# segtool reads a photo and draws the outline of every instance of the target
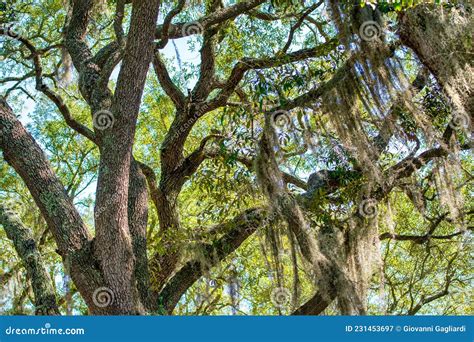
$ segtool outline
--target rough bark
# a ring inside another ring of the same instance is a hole
[[[296,315],[318,315],[322,313],[331,303],[335,298],[335,294],[330,294],[330,297],[324,296],[318,292],[291,314]]]
[[[167,314],[171,314],[181,297],[201,276],[217,263],[222,261],[227,256],[234,251],[249,237],[256,231],[268,213],[263,209],[258,208],[247,210],[230,221],[215,227],[209,232],[210,236],[224,232],[220,238],[214,240],[212,243],[202,246],[204,251],[204,258],[210,262],[207,264],[203,264],[202,260],[190,260],[170,279],[166,285],[160,292],[155,295],[159,298],[154,302],[159,305],[156,309]]]
[[[139,304],[136,297],[133,283],[134,263],[132,240],[128,223],[128,192],[130,172],[130,167],[136,124],[147,73],[152,59],[154,48],[153,43],[160,0],[147,1],[143,0],[138,0],[133,2],[130,27],[121,68],[119,73],[112,105],[110,109],[115,121],[111,127],[105,130],[99,135],[101,156],[96,196],[95,218],[96,228],[97,254],[108,286],[114,294],[115,299],[110,312],[120,314],[134,314],[139,313]]]
[[[109,44],[93,55],[87,44],[87,31],[93,0],[74,0],[72,13],[66,31],[64,43],[79,74],[79,89],[94,114],[97,110],[110,110],[115,120],[114,125],[104,131],[91,131],[73,121],[69,112],[58,96],[44,87],[38,52],[28,41],[19,40],[31,51],[38,88],[56,104],[70,126],[97,144],[101,154],[95,213],[97,234],[94,243],[77,212],[38,146],[2,101],[0,108],[0,146],[7,161],[23,179],[47,221],[75,283],[93,313],[135,314],[150,310],[171,313],[182,295],[202,274],[206,266],[198,260],[190,260],[177,272],[181,246],[172,238],[180,227],[177,203],[179,194],[188,177],[195,173],[207,156],[202,148],[184,157],[184,145],[191,130],[200,117],[212,110],[225,106],[248,70],[271,68],[326,55],[336,47],[338,40],[334,39],[313,48],[287,53],[296,29],[310,12],[306,12],[292,28],[290,36],[281,53],[273,57],[245,58],[236,64],[225,82],[219,82],[215,73],[215,37],[221,24],[255,8],[265,1],[258,0],[243,1],[226,8],[215,7],[195,23],[201,27],[204,41],[201,51],[202,62],[198,83],[186,97],[172,81],[153,43],[154,37],[162,40],[155,46],[162,49],[168,40],[195,33],[184,28],[190,23],[171,24],[173,17],[183,9],[184,2],[180,0],[177,8],[170,12],[162,26],[155,27],[160,2],[156,0],[119,1],[114,25],[117,41]],[[472,52],[465,53],[465,37],[473,36],[471,14],[456,12],[442,13],[428,6],[419,6],[401,17],[401,36],[403,43],[413,49],[442,85],[458,110],[473,114]],[[273,152],[273,141],[264,136],[260,144],[259,169],[265,175],[264,190],[271,201],[277,203],[297,239],[304,256],[309,260],[320,264],[320,268],[329,273],[338,273],[335,266],[323,260],[319,254],[316,240],[304,231],[303,207],[309,210],[314,197],[336,191],[344,184],[330,172],[313,174],[307,184],[279,170]],[[136,123],[147,72],[154,54],[153,63],[159,82],[176,107],[176,115],[161,148],[161,181],[157,188],[155,174],[133,160],[132,151]],[[208,254],[217,254],[219,261],[240,246],[264,220],[262,209],[248,211],[218,228],[226,232],[210,246],[203,246]],[[353,66],[358,56],[352,56],[330,79],[292,100],[284,101],[277,109],[285,110],[311,105],[344,80],[344,76]],[[377,198],[382,198],[401,178],[411,174],[429,160],[447,154],[444,149],[434,149],[405,161],[386,171],[389,182],[387,188],[375,190]],[[160,235],[165,252],[153,256],[149,273],[146,249],[146,230],[148,211],[148,201],[145,176],[160,220]],[[330,304],[336,294],[328,290],[324,295],[318,293],[294,314],[317,314]],[[104,309],[96,306],[92,298],[93,291],[104,286],[112,290],[114,301]],[[124,5],[131,2],[133,6],[129,32],[125,38],[122,28]],[[114,95],[107,87],[112,70],[119,61],[123,61]],[[306,194],[296,199],[285,192],[288,181],[308,190]],[[391,135],[389,126],[379,135],[378,156],[387,145]],[[432,45],[425,42],[428,32],[439,32],[443,38],[433,39]],[[453,65],[446,65],[446,56],[455,54]],[[392,47],[383,51],[385,59],[394,52]],[[345,176],[360,177],[359,171],[351,171]],[[215,98],[207,99],[213,90],[217,90]],[[149,280],[152,272],[153,285]]]
[[[22,261],[25,268],[33,290],[34,295],[35,315],[59,315],[60,313],[56,302],[56,298],[51,279],[43,263],[42,258],[31,230],[24,226],[20,219],[15,214],[11,209],[0,203],[0,223],[3,227],[7,236],[12,242],[18,255]]]
[[[148,193],[146,179],[138,163],[133,159],[131,163],[129,186],[128,215],[129,227],[132,239],[132,243],[135,260],[134,279],[141,303],[146,309],[149,305],[149,275],[147,249],[147,240],[146,236],[148,219]]]
[[[266,1],[264,0],[249,0],[240,2],[232,6],[226,7],[213,12],[191,24],[198,25],[203,29],[207,29],[218,24],[234,18],[260,5]],[[176,24],[171,24],[168,28],[168,38],[174,39],[183,37],[198,33],[194,30],[186,30],[186,27],[191,23],[178,23]],[[162,37],[163,26],[161,25],[157,27],[156,34],[157,38]]]
[[[48,225],[54,237],[58,247],[58,252],[61,256],[65,264],[70,266],[71,276],[81,294],[93,313],[103,312],[102,308],[98,308],[94,305],[93,296],[94,290],[104,284],[100,273],[96,266],[96,260],[92,257],[91,248],[91,236],[60,181],[55,175],[48,161],[40,148],[33,138],[24,128],[5,101],[0,100],[0,148],[3,152],[4,159],[11,165],[24,181]]]

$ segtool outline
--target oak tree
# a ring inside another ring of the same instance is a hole
[[[472,219],[472,198],[473,34],[472,6],[462,2],[378,2],[325,0],[297,1],[242,0],[238,1],[82,0],[27,0],[1,4],[0,149],[3,155],[0,212],[2,255],[2,284],[20,284],[20,291],[7,289],[5,297],[11,312],[116,314],[122,315],[207,313],[350,314],[385,313],[468,313],[467,294],[471,285],[469,260]]]

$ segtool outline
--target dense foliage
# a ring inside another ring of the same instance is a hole
[[[420,1],[379,2],[307,1],[164,1],[160,4],[152,63],[147,73],[136,123],[122,137],[120,128],[128,125],[126,108],[135,96],[120,99],[113,96],[128,90],[120,70],[139,65],[144,55],[132,56],[128,31],[133,24],[132,10],[143,1],[100,0],[87,9],[84,34],[71,34],[79,1],[53,0],[8,1],[1,4],[0,85],[4,100],[40,146],[91,236],[95,236],[98,268],[104,273],[105,298],[95,298],[93,303],[121,298],[104,268],[108,252],[123,241],[107,233],[113,229],[115,203],[124,198],[130,226],[134,213],[130,192],[117,196],[105,178],[115,160],[103,160],[128,137],[134,137],[132,163],[146,182],[145,246],[133,240],[135,267],[136,292],[140,292],[140,313],[273,315],[278,314],[472,314],[472,269],[473,157],[472,153],[473,35],[472,6],[456,2],[430,4]],[[59,217],[55,193],[40,210],[44,195],[37,198],[14,160],[33,158],[30,154],[12,156],[13,139],[3,131],[15,126],[0,117],[0,148],[5,156],[0,163],[0,242],[0,313],[5,314],[38,314],[37,302],[31,258],[43,266],[61,314],[87,314],[95,311],[71,270],[75,267],[63,253],[49,215]],[[91,60],[102,68],[99,81],[85,69]],[[83,42],[92,57],[79,63],[79,47]],[[436,46],[440,55],[426,57],[424,44]],[[229,16],[218,15],[241,4],[248,5]],[[132,84],[130,92],[140,96],[139,86]],[[131,313],[121,306],[110,313]],[[24,228],[24,240],[15,233]]]

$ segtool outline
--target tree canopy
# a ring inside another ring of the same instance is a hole
[[[0,229],[0,310],[2,314],[301,315],[334,314],[472,314],[472,271],[473,186],[472,119],[474,111],[474,24],[471,4],[462,1],[216,0],[14,0],[0,3]]]

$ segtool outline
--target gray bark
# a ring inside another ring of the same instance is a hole
[[[59,310],[56,302],[56,298],[51,279],[43,263],[42,258],[31,230],[24,226],[20,219],[11,209],[0,203],[0,223],[3,227],[7,236],[12,242],[18,255],[22,261],[33,289],[35,310],[35,315],[60,315]]]

